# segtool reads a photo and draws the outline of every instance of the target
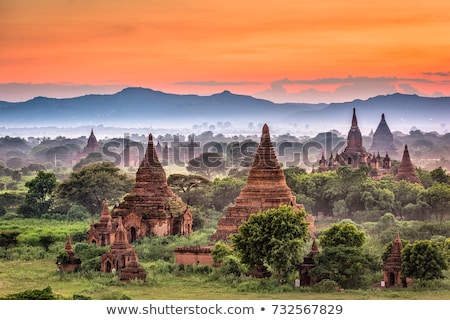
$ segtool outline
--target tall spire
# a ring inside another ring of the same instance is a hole
[[[352,128],[358,128],[357,118],[356,115],[356,111],[354,107],[353,109],[352,124]]]
[[[241,190],[240,194],[235,200],[235,205],[228,208],[226,215],[219,219],[217,231],[211,238],[212,241],[226,240],[230,234],[236,233],[239,227],[243,221],[247,220],[250,214],[278,207],[282,205],[287,205],[297,207],[296,198],[292,193],[291,189],[287,186],[284,172],[278,161],[270,138],[269,128],[266,123],[262,129],[261,139],[255,154],[253,162],[248,175],[246,184]]]
[[[395,178],[395,180],[399,181],[400,180],[405,180],[411,182],[417,183],[421,183],[420,179],[416,176],[415,168],[411,161],[407,145],[405,145],[402,160],[398,168],[398,172]]]

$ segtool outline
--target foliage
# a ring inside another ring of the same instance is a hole
[[[402,251],[402,274],[406,277],[416,278],[420,281],[427,280],[439,279],[444,277],[443,271],[448,269],[448,264],[444,252],[438,243],[428,240],[419,240],[405,246]]]
[[[89,153],[86,158],[81,159],[78,163],[74,165],[73,170],[76,171],[77,171],[84,167],[84,166],[98,162],[102,162],[103,160],[103,156],[101,153],[97,152],[91,152],[93,153]]]
[[[48,211],[52,202],[52,194],[57,185],[57,181],[56,177],[54,173],[50,172],[39,171],[35,178],[25,183],[25,185],[28,189],[28,191],[25,199],[25,203],[18,208],[18,212],[25,217],[30,218],[35,217],[39,217]]]
[[[218,174],[225,173],[226,169],[226,164],[224,160],[224,157],[222,153],[212,152],[206,152],[195,158],[190,160],[186,169],[190,172],[195,173],[204,177],[207,179],[211,179],[214,175]]]
[[[39,241],[38,239],[39,244],[43,247],[46,252],[49,250],[50,245],[54,244],[56,242],[56,238],[51,234],[47,234],[39,236]]]
[[[52,292],[52,288],[49,286],[41,290],[37,289],[33,290],[27,290],[14,294],[10,294],[5,296],[4,300],[55,300],[59,298]]]
[[[226,206],[232,204],[237,197],[240,193],[241,189],[245,186],[245,181],[242,179],[237,179],[229,176],[222,178],[215,178],[211,186],[211,203],[214,209],[218,211],[223,211]]]
[[[210,183],[209,180],[199,175],[193,174],[188,175],[178,174],[171,174],[167,179],[168,184],[180,197],[188,206],[193,205],[197,205],[204,202],[205,191]]]
[[[60,183],[56,191],[56,197],[74,202],[85,207],[91,214],[100,213],[105,199],[110,203],[116,203],[120,201],[125,194],[131,190],[134,180],[127,174],[110,162],[98,162],[84,166],[78,171],[72,173],[69,178]]]
[[[251,215],[240,227],[238,233],[231,236],[231,240],[233,244],[233,249],[239,256],[243,263],[251,267],[261,267],[267,264],[275,270],[279,281],[285,275],[296,268],[303,244],[308,236],[308,223],[304,221],[306,214],[304,210],[294,211],[294,207],[283,205],[276,209],[271,209]]]
[[[222,241],[219,241],[214,244],[214,246],[211,250],[211,254],[215,263],[222,263],[226,257],[231,255],[232,253],[232,248],[228,245]]]
[[[366,239],[365,232],[359,230],[354,223],[343,221],[339,222],[341,223],[334,224],[329,228],[323,231],[320,237],[320,245],[325,248],[330,248],[335,247],[341,245],[347,247],[362,247]]]
[[[17,238],[20,233],[19,232],[11,231],[4,231],[0,232],[0,245],[5,251],[9,249],[10,247],[18,244],[18,242]]]

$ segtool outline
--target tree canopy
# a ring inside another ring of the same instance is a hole
[[[304,221],[307,213],[303,210],[294,210],[293,207],[284,205],[278,208],[260,212],[255,214],[251,214],[248,220],[241,225],[237,234],[230,235],[234,251],[236,251],[242,262],[252,268],[259,269],[265,266],[271,267],[276,273],[279,282],[282,276],[295,269],[299,262],[302,248],[308,236],[308,223]]]
[[[97,162],[83,167],[78,171],[74,172],[64,181],[60,183],[56,191],[57,197],[66,201],[78,204],[84,206],[91,214],[100,213],[105,199],[110,203],[115,203],[120,201],[126,193],[130,191],[133,185],[134,181],[129,175],[113,164],[109,162]]]

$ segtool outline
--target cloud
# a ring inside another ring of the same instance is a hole
[[[432,84],[436,82],[423,78],[374,77],[356,77],[348,76],[340,78],[335,77],[314,79],[283,79],[272,82],[269,89],[254,94],[255,97],[271,100],[275,102],[293,102],[318,103],[346,102],[358,99],[364,100],[379,95],[386,95],[399,92],[407,94],[415,94],[427,96],[412,85],[412,83],[423,84]]]
[[[433,76],[448,77],[450,76],[450,71],[446,72],[423,72],[423,75],[429,76]]]

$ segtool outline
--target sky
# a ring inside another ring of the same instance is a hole
[[[171,0],[38,0],[0,0],[0,101],[25,101],[36,96],[69,97],[92,93],[114,93],[126,87],[143,87],[171,93],[208,95],[228,90],[237,94],[244,94],[279,102],[294,102],[325,103],[349,101],[398,92],[432,97],[450,96],[450,0],[421,1],[387,0],[370,1],[328,0],[229,1]]]

